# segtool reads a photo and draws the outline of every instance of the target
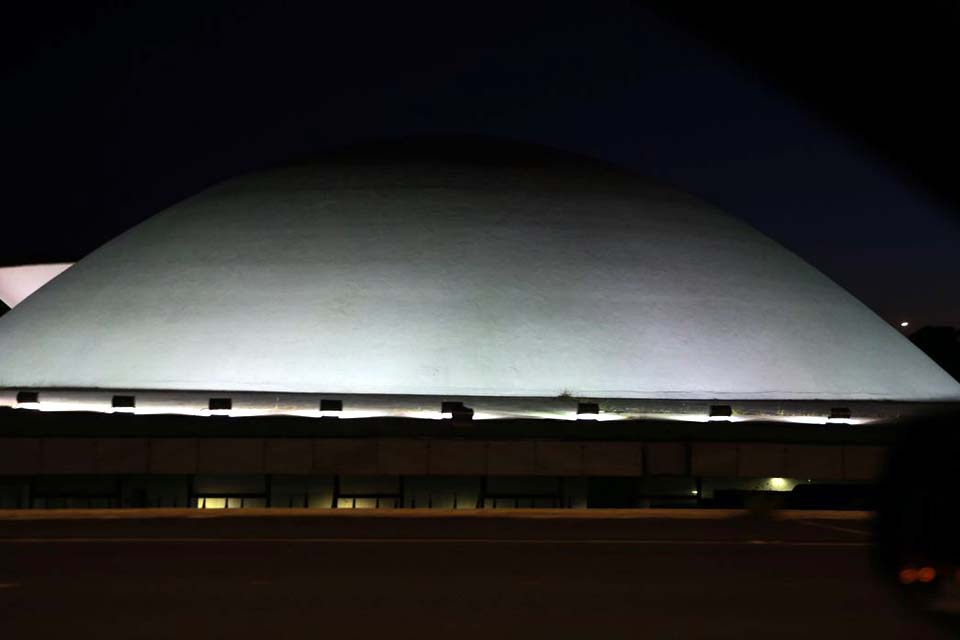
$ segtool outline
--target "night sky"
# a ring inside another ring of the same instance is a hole
[[[958,53],[958,11],[950,4],[931,3],[920,13],[821,10],[810,4],[778,4],[776,12],[670,8],[670,3],[544,3],[424,5],[421,11],[362,1],[346,7],[237,2],[191,3],[99,3],[99,10],[82,3],[14,8],[2,25],[4,192],[1,265],[75,260],[153,213],[226,177],[340,145],[386,136],[425,133],[482,134],[540,143],[612,161],[699,195],[747,221],[811,262],[891,322],[960,325],[960,226],[955,168],[960,104],[951,91]]]

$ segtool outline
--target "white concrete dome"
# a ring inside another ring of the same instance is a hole
[[[0,319],[0,388],[201,390],[518,397],[933,400],[960,400],[960,386],[888,324],[816,269],[751,227],[694,198],[603,165],[551,156],[495,162],[488,151],[475,163],[468,152],[409,159],[395,153],[348,154],[231,179],[167,209],[99,248]]]

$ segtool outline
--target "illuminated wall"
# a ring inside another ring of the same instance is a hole
[[[960,399],[960,386],[884,321],[810,265],[745,224],[693,198],[605,168],[559,164],[547,168],[405,163],[304,166],[236,178],[169,208],[98,249],[0,319],[0,387],[250,391],[621,398]]]

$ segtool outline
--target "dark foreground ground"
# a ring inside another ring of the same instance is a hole
[[[542,638],[561,639],[658,638],[938,638],[943,636],[902,605],[895,592],[877,578],[870,561],[869,520],[813,514],[779,522],[717,512],[552,514],[500,516],[318,514],[206,517],[194,510],[165,517],[112,517],[69,514],[39,518],[0,512],[0,636],[4,638],[318,638]]]

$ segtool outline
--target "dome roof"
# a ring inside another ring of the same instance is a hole
[[[605,166],[547,153],[514,154],[490,148],[476,158],[452,145],[445,152],[410,156],[366,150],[243,176],[215,186],[156,215],[98,249],[0,319],[0,387],[263,391],[324,393],[626,398],[831,399],[960,400],[960,386],[884,321],[809,264],[744,223],[693,197]]]

